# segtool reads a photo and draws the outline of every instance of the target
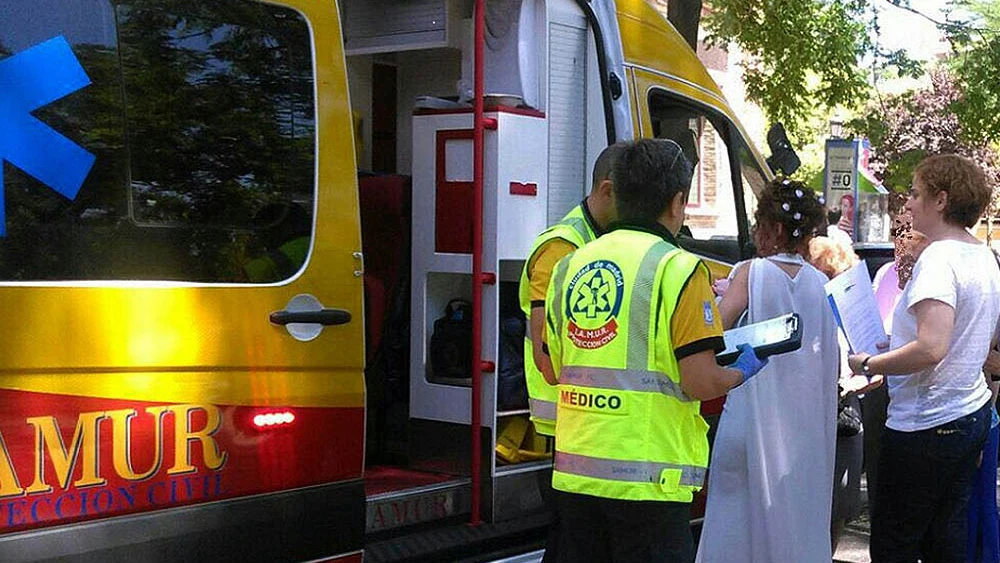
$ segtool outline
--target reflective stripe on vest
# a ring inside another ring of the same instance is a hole
[[[659,262],[671,251],[680,252],[677,248],[664,241],[659,241],[649,248],[639,265],[639,269],[633,286],[630,307],[628,331],[629,338],[626,362],[627,368],[631,370],[646,370],[649,362],[650,343],[649,324],[651,313],[651,302],[653,291],[653,286],[658,269]]]
[[[605,459],[556,451],[554,465],[555,470],[565,473],[606,480],[643,483],[661,483],[665,470],[681,470],[679,485],[694,487],[703,487],[707,469],[702,467],[650,462]]]
[[[529,401],[530,412],[532,417],[536,417],[541,419],[554,421],[556,418],[557,406],[555,402],[532,398],[530,398]]]
[[[595,239],[594,234],[584,217],[566,215],[558,224],[572,227],[580,237],[583,243],[585,244]]]
[[[655,371],[575,366],[569,366],[562,369],[559,378],[559,383],[596,389],[661,393],[687,403],[693,400],[683,392],[679,384],[671,380],[664,374]]]
[[[557,264],[550,283],[550,287],[561,289],[564,285],[565,280],[570,264],[569,258],[565,258]],[[549,328],[552,329],[551,334],[558,338],[563,334],[562,330],[564,313],[561,306],[551,307],[554,325]]]

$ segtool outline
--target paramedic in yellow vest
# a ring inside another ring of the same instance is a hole
[[[593,167],[591,192],[582,202],[567,213],[561,220],[538,235],[533,244],[521,276],[519,290],[520,305],[529,323],[524,345],[524,362],[531,420],[538,435],[554,437],[557,390],[551,364],[543,346],[545,326],[545,298],[553,267],[563,257],[600,236],[614,218],[616,211],[610,177],[613,160],[625,145],[620,143],[605,148],[599,155]],[[554,563],[558,558],[559,528],[557,513],[553,510],[543,563]],[[543,499],[550,508],[555,508],[550,496],[543,490]]]
[[[295,274],[305,262],[310,247],[312,222],[310,216],[299,204],[292,202],[267,204],[254,216],[253,223],[264,250],[263,254],[245,264],[244,269],[247,279],[253,283],[267,283],[285,280]]]
[[[557,390],[551,363],[544,350],[545,310],[545,298],[553,267],[563,257],[600,236],[614,218],[616,212],[610,176],[613,159],[625,144],[619,143],[605,148],[598,157],[593,167],[591,193],[580,204],[572,209],[561,220],[538,235],[533,244],[521,276],[519,290],[520,305],[528,320],[528,329],[525,340],[525,373],[529,397],[530,415],[537,433],[549,437],[554,435]]]
[[[683,223],[693,167],[674,141],[645,139],[630,144],[616,157],[611,174],[618,217],[606,234],[557,263],[546,298],[548,348],[559,389],[553,479],[561,525],[559,561],[616,563],[651,562],[689,563],[695,558],[689,523],[692,494],[702,487],[709,458],[706,423],[700,415],[700,401],[720,397],[758,372],[764,365],[747,345],[731,369],[718,366],[714,354],[724,348],[721,322],[712,293],[708,269],[696,256],[678,248],[675,237]]]

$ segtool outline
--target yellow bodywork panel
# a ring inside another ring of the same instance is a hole
[[[724,99],[723,94],[695,53],[674,28],[653,8],[644,0],[620,0],[616,2],[619,25],[626,64],[649,68],[665,74],[675,76],[701,88],[718,99]]]
[[[770,177],[770,172],[763,157],[726,100],[722,91],[695,53],[670,23],[644,0],[619,0],[616,4],[628,82],[631,88],[634,130],[642,137],[652,136],[651,126],[648,120],[648,95],[651,88],[659,87],[707,107],[723,116],[734,125],[739,133],[746,141],[762,171]]]

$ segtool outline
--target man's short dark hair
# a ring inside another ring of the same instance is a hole
[[[678,194],[687,195],[690,189],[693,171],[690,162],[676,142],[657,139],[641,139],[627,145],[615,160],[612,172],[612,178],[619,219],[624,221],[641,222],[655,222]]]
[[[614,162],[628,144],[629,143],[619,142],[606,147],[599,155],[596,160],[593,169],[591,190],[597,189],[601,182],[610,178],[613,170]]]

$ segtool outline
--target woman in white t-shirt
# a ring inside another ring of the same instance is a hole
[[[990,424],[990,394],[982,370],[1000,319],[1000,270],[992,251],[969,233],[987,206],[991,193],[981,169],[971,161],[953,154],[928,157],[917,167],[906,209],[913,215],[913,228],[925,234],[929,243],[915,264],[911,280],[903,291],[894,313],[890,351],[874,356],[859,353],[848,360],[854,373],[870,376],[874,386],[886,380],[890,399],[879,464],[878,497],[872,516],[871,552],[873,563],[922,561],[926,563],[966,561],[966,507],[976,467]]]

